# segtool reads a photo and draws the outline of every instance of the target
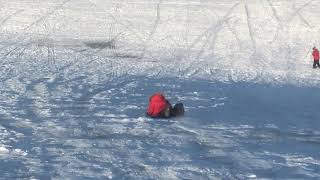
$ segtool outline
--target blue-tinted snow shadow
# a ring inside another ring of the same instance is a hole
[[[144,83],[137,86],[141,92],[145,96],[138,99],[133,103],[139,103],[146,108],[148,101],[148,96],[155,92],[159,91],[164,93],[172,104],[179,102],[183,102],[186,108],[186,117],[197,119],[199,123],[228,122],[234,124],[275,124],[280,128],[294,127],[305,128],[312,128],[319,125],[320,114],[317,105],[320,98],[319,88],[309,87],[281,86],[260,84],[242,83],[233,83],[233,84],[200,80],[195,81],[176,79],[152,79],[142,78]]]
[[[32,162],[42,162],[34,167],[38,170],[30,172],[28,165],[18,161],[10,160],[0,163],[12,167],[18,167],[19,177],[31,176],[39,178],[62,177],[66,175],[73,177],[73,172],[80,168],[88,173],[96,174],[95,178],[104,177],[106,168],[110,170],[114,178],[154,178],[145,169],[171,169],[180,179],[204,179],[209,178],[209,173],[213,173],[213,177],[246,179],[246,173],[252,173],[262,178],[288,178],[299,177],[303,178],[318,177],[320,169],[317,165],[319,159],[318,150],[320,143],[318,104],[320,96],[317,92],[319,88],[284,86],[244,83],[235,83],[231,84],[201,80],[186,80],[174,78],[163,78],[159,79],[136,76],[118,78],[113,81],[103,81],[93,84],[84,76],[64,83],[62,78],[54,81],[40,80],[30,84],[29,90],[33,91],[35,85],[41,83],[47,90],[49,94],[56,94],[47,100],[45,106],[37,106],[37,101],[34,97],[24,96],[18,99],[17,107],[8,108],[8,113],[17,118],[6,117],[6,121],[1,122],[3,127],[24,134],[21,139],[17,138],[8,145],[13,148],[18,148],[28,152],[27,158]],[[168,119],[152,119],[145,116],[149,96],[158,91],[163,92],[172,104],[179,102],[184,103],[186,112],[184,117]],[[62,84],[71,92],[63,94],[57,86]],[[22,127],[18,125],[21,119],[29,119],[30,123]],[[5,177],[15,177],[15,171],[7,173]],[[68,164],[70,170],[61,168],[61,164]],[[48,114],[36,113],[44,109]],[[52,128],[45,126],[50,123],[55,124]],[[88,178],[89,174],[78,177]],[[112,163],[107,159],[114,159]]]
[[[150,95],[154,92],[159,91],[164,92],[172,103],[183,102],[186,108],[186,112],[185,117],[178,119],[172,119],[171,121],[179,120],[183,124],[194,128],[206,126],[221,126],[227,130],[222,134],[230,136],[239,144],[232,148],[224,151],[232,154],[240,149],[247,151],[253,154],[260,154],[262,159],[267,161],[271,159],[276,163],[283,164],[272,168],[268,167],[271,163],[267,165],[254,165],[256,162],[249,163],[252,157],[248,157],[241,160],[231,156],[227,157],[206,157],[206,159],[199,158],[210,149],[215,148],[214,146],[208,146],[195,143],[194,145],[189,144],[183,151],[196,158],[192,162],[200,167],[210,166],[219,167],[224,166],[237,169],[232,173],[236,174],[245,171],[253,172],[261,177],[272,178],[291,178],[295,177],[308,178],[313,176],[317,177],[319,174],[309,176],[300,171],[297,164],[302,163],[307,164],[302,169],[308,169],[312,172],[316,172],[320,169],[316,162],[304,162],[303,158],[320,159],[317,150],[320,146],[320,116],[318,108],[320,97],[319,88],[311,87],[282,86],[261,84],[245,83],[232,83],[232,84],[199,80],[196,81],[172,79],[166,79],[144,79],[147,85],[144,91],[146,95]],[[295,164],[290,161],[296,161],[294,155],[301,157]],[[148,96],[145,96],[144,106],[147,106],[147,100]],[[218,162],[218,164],[212,165],[213,161]],[[162,123],[156,120],[152,123]],[[235,129],[238,127],[246,127],[242,129]],[[267,155],[263,152],[273,152]],[[264,168],[259,168],[259,166],[267,166]],[[292,167],[287,167],[290,162]],[[247,165],[244,161],[249,161]],[[216,135],[213,131],[212,136]],[[291,154],[286,157],[285,154]]]

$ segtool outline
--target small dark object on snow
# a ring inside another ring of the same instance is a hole
[[[172,115],[170,116],[176,117],[185,115],[184,114],[184,107],[182,103],[179,103],[175,104],[173,108],[172,107],[170,114]]]

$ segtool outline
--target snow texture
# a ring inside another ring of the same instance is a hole
[[[12,0],[1,2],[0,15],[0,179],[320,179],[320,162],[319,147],[320,141],[319,102],[320,69],[312,69],[311,51],[313,46],[320,46],[319,3],[314,0],[231,0],[83,0]],[[149,96],[156,91],[164,92],[172,104],[183,101],[187,113],[184,117],[167,120],[147,118],[145,114]]]

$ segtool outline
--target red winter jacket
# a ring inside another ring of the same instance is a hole
[[[163,112],[168,105],[169,107],[169,103],[161,93],[156,93],[150,97],[149,100],[149,106],[147,110],[147,114],[152,117],[158,117],[162,114],[160,113]]]
[[[318,49],[315,48],[313,51],[312,56],[313,54],[314,60],[319,60],[319,53]]]

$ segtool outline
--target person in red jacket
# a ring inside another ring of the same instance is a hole
[[[149,105],[146,114],[151,117],[154,118],[168,118],[178,116],[180,116],[184,114],[184,108],[182,103],[180,103],[176,104],[172,109],[172,107],[169,101],[165,98],[163,94],[158,92],[158,93],[153,94],[149,99]]]
[[[147,115],[151,117],[169,118],[170,114],[171,105],[168,100],[165,99],[164,95],[158,92],[158,93],[153,94],[149,99],[149,105],[147,111]]]
[[[313,47],[313,51],[312,55],[314,59],[313,69],[314,67],[315,69],[317,65],[320,69],[319,58],[319,50],[315,47]]]

